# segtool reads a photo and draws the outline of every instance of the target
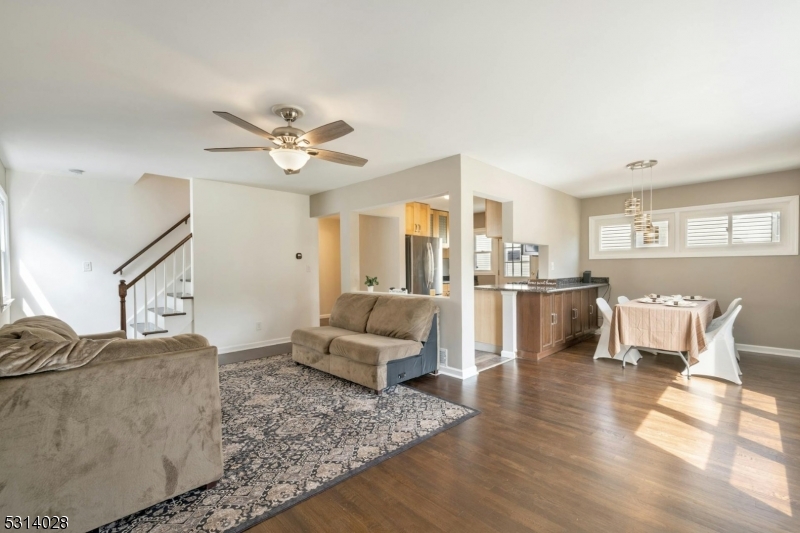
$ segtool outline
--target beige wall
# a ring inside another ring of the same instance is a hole
[[[639,259],[617,259],[589,260],[588,217],[620,213],[627,193],[581,200],[581,270],[591,270],[593,276],[610,276],[612,304],[620,294],[632,297],[652,292],[708,295],[718,299],[723,310],[735,297],[743,297],[743,309],[736,323],[735,336],[738,343],[800,350],[800,281],[800,256]],[[800,194],[800,170],[795,170],[663,189],[654,190],[654,205],[659,209],[795,195]]]
[[[11,307],[10,305],[0,310],[0,326],[10,323],[11,319]],[[6,170],[1,160],[0,163],[0,187],[2,187],[3,191],[7,193]],[[13,296],[13,288],[9,287],[12,291],[12,298]]]
[[[336,299],[341,293],[340,232],[340,222],[339,217],[327,217],[318,219],[319,227],[319,263],[320,307],[320,315],[325,316],[329,315]]]
[[[222,353],[226,353],[289,342],[292,331],[299,328],[319,325],[318,222],[309,217],[309,196],[208,180],[194,179],[192,183],[193,275],[195,332],[204,335]],[[301,259],[296,258],[297,253],[303,254]]]
[[[399,256],[400,248],[398,243],[400,239],[400,222],[398,218],[363,215],[359,215],[359,234],[360,272],[361,290],[367,290],[364,284],[365,276],[378,277],[379,285],[373,289],[377,292],[388,292],[390,287],[401,287],[406,284],[400,280],[400,264],[403,259]]]
[[[81,176],[12,170],[7,171],[7,191],[9,195],[12,293],[11,319],[16,320],[25,316],[47,314],[63,319],[81,334],[120,329],[118,286],[121,279],[129,281],[189,233],[188,224],[180,227],[124,269],[122,276],[111,273],[120,265],[187,214],[190,210],[189,180],[149,175],[133,184],[96,175]],[[83,262],[92,262],[92,271],[84,272]]]

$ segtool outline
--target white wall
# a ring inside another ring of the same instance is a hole
[[[193,179],[192,184],[192,222],[194,238],[193,275],[195,332],[204,335],[223,353],[288,342],[293,329],[319,325],[319,272],[317,221],[309,217],[309,196],[212,181]],[[299,251],[304,256],[300,261],[294,257]],[[255,326],[259,321],[262,325],[261,331]]]
[[[545,245],[539,267],[541,278],[560,278],[577,276],[579,272],[580,250],[580,228],[581,204],[579,199],[463,155],[462,160],[462,187],[471,189],[474,195],[503,201],[503,241]],[[551,268],[551,263],[555,263],[555,268]]]
[[[374,208],[450,194],[450,260],[451,298],[436,298],[441,311],[442,336],[440,346],[448,350],[448,368],[444,372],[467,378],[475,373],[474,357],[473,216],[473,195],[503,201],[504,237],[508,241],[545,244],[556,267],[549,273],[540,264],[541,277],[570,277],[578,274],[579,247],[580,203],[578,199],[462,155],[457,155],[382,177],[311,196],[311,215],[317,217],[339,213],[341,220],[342,290],[360,290],[360,263],[359,212],[370,211]]]
[[[406,283],[401,280],[401,261],[405,261],[400,255],[401,248],[399,244],[401,240],[399,218],[375,216],[361,214],[359,227],[360,273],[361,290],[365,289],[365,276],[378,277],[379,285],[374,288],[375,292],[388,292],[390,287],[403,287]]]
[[[11,308],[12,307],[8,306],[0,311],[0,326],[7,324],[11,322]],[[0,160],[0,186],[7,195],[8,190],[7,188],[6,169]]]
[[[12,321],[31,314],[51,314],[65,320],[79,333],[93,333],[119,329],[119,301],[117,287],[120,279],[131,279],[188,232],[188,226],[179,229],[131,266],[122,277],[112,274],[113,270],[189,212],[189,183],[185,180],[153,176],[144,177],[134,184],[89,176],[55,175],[9,170],[7,176],[10,213],[10,232],[12,269]],[[83,261],[92,261],[92,272],[83,272]]]

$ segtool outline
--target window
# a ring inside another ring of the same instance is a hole
[[[626,250],[631,249],[631,242],[632,224],[624,224],[601,226],[600,231],[600,250]]]
[[[516,243],[504,243],[504,277],[521,277],[530,278],[530,255],[523,255],[523,245]]]
[[[3,307],[9,304],[11,300],[10,281],[10,258],[8,221],[9,217],[8,210],[8,200],[4,191],[0,187],[0,301]]]
[[[723,246],[728,244],[728,216],[717,216],[715,217],[691,218],[687,220],[686,244],[688,247],[709,246]]]
[[[780,242],[780,212],[765,212],[759,213],[732,215],[732,244],[747,244]]]
[[[783,197],[660,210],[653,212],[654,223],[659,229],[659,243],[644,244],[642,232],[634,232],[631,219],[620,214],[589,217],[589,259],[683,257],[744,256],[767,255],[798,255],[798,244],[800,220],[800,196]]]
[[[475,271],[492,271],[491,261],[492,249],[492,239],[483,234],[475,235]]]

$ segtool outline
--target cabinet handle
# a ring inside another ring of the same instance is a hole
[[[590,304],[590,314],[594,314],[594,308],[592,304]]]
[[[552,325],[556,325],[557,323],[557,315],[556,313],[552,313],[551,316],[551,323]]]
[[[573,319],[577,319],[578,317],[578,309],[573,309]]]

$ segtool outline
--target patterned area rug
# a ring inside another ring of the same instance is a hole
[[[455,404],[401,385],[388,389],[380,396],[365,388],[304,366],[295,365],[289,354],[220,366],[224,476],[214,490],[194,490],[107,525],[100,530],[108,533],[209,531],[214,532],[240,532],[339,482],[477,414],[476,410]]]

